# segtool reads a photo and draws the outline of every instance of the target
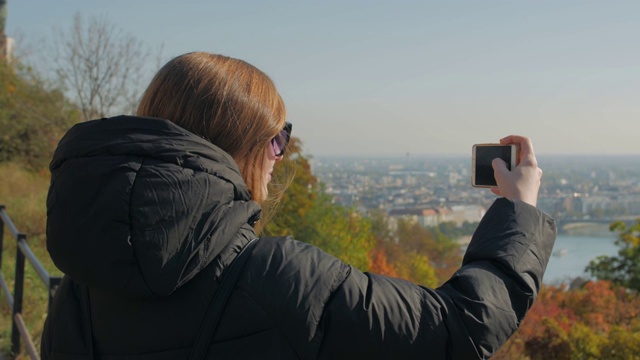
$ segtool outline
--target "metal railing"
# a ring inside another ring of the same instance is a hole
[[[6,298],[10,309],[12,309],[12,321],[11,352],[14,357],[20,353],[20,343],[22,338],[25,343],[25,349],[32,359],[40,359],[39,354],[26,327],[22,314],[24,284],[25,264],[25,259],[28,260],[42,281],[48,287],[48,304],[50,305],[55,291],[61,280],[61,277],[54,277],[50,276],[28,246],[27,241],[27,235],[18,231],[6,211],[5,206],[0,204],[0,287]],[[5,225],[7,226],[10,233],[16,241],[16,255],[14,279],[14,290],[12,294],[1,270],[2,266],[3,245]]]

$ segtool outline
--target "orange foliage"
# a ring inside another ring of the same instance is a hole
[[[550,287],[541,291],[539,297],[530,310],[521,325],[519,332],[523,337],[528,338],[533,337],[539,329],[540,325],[545,318],[549,318],[554,319],[561,329],[568,333],[571,326],[576,320],[576,316],[572,307],[566,307],[566,301],[563,297],[565,293],[565,288]]]
[[[638,347],[634,339],[640,338],[640,321],[638,317],[640,310],[640,298],[624,289],[615,287],[608,281],[595,281],[586,283],[581,289],[567,290],[566,286],[556,287],[552,286],[544,287],[518,330],[492,359],[547,359],[580,358],[610,358],[610,350],[613,345],[610,335],[613,331],[624,332],[629,336],[617,338],[630,339],[626,342],[616,339],[615,347],[620,353]]]
[[[374,273],[394,277],[398,277],[397,271],[393,265],[389,263],[386,256],[384,251],[378,247],[377,247],[370,252],[371,260],[371,265],[370,270]]]

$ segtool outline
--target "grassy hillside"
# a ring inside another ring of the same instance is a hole
[[[49,175],[46,170],[38,173],[25,170],[20,164],[12,163],[0,163],[0,204],[4,205],[6,210],[19,232],[27,234],[27,241],[31,249],[50,274],[57,276],[62,275],[52,264],[46,251],[45,240],[46,212],[46,198],[49,182]],[[42,327],[46,316],[47,298],[47,288],[27,261],[25,277],[23,309],[23,316],[33,339],[39,348]],[[2,273],[13,293],[13,281],[15,269],[16,243],[15,239],[5,226],[3,250],[2,255]],[[5,294],[0,294],[0,353],[9,353],[11,334],[11,312]],[[29,358],[25,354],[20,358]]]

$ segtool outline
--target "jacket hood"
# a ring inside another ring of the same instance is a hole
[[[251,227],[259,215],[259,205],[251,200],[249,192],[233,159],[228,154],[209,142],[167,120],[128,116],[89,121],[73,126],[61,140],[50,163],[51,181],[47,202],[47,248],[56,266],[77,282],[126,292],[136,296],[167,295],[188,281],[216,258],[224,248],[237,239],[255,236]]]

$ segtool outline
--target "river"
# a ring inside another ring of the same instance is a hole
[[[588,278],[589,274],[584,272],[585,267],[589,264],[590,261],[601,255],[616,256],[619,248],[614,243],[616,238],[615,234],[601,233],[593,236],[562,234],[558,234],[553,253],[544,276],[543,282],[547,284],[552,284],[567,283],[572,279],[579,276],[584,278]]]

